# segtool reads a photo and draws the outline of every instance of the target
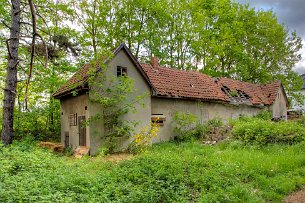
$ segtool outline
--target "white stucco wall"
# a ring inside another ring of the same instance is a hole
[[[69,143],[73,148],[74,150],[78,145],[79,147],[79,128],[78,124],[75,126],[70,126],[69,119],[69,115],[72,114],[77,114],[77,118],[79,116],[84,116],[87,118],[89,117],[88,104],[88,94],[81,94],[83,95],[72,96],[67,98],[63,98],[60,100],[61,106],[61,142],[64,146],[65,138],[65,132],[69,132]],[[87,126],[86,131],[86,146],[90,146],[89,132],[89,128]],[[85,109],[87,106],[87,110]]]
[[[111,61],[108,65],[107,73],[107,77],[116,77],[117,73],[117,66],[126,67],[127,69],[127,76],[134,80],[134,88],[133,93],[129,95],[128,102],[131,98],[133,99],[140,95],[146,94],[146,97],[140,102],[144,103],[144,107],[139,103],[134,103],[135,111],[131,111],[125,115],[124,115],[122,119],[129,122],[134,121],[138,122],[138,124],[135,128],[135,133],[137,132],[145,126],[150,125],[151,105],[150,88],[146,81],[131,60],[124,50],[121,50]],[[97,152],[99,146],[103,145],[104,127],[103,119],[93,122],[90,127],[91,153],[94,154]],[[98,104],[90,102],[89,107],[90,115],[94,115],[102,111],[102,106]],[[127,148],[130,142],[131,138],[125,137],[126,138],[119,139],[118,150],[125,149]]]
[[[157,142],[169,140],[174,137],[172,122],[173,121],[172,117],[176,112],[180,112],[191,113],[197,116],[200,122],[202,123],[210,119],[217,117],[222,119],[226,121],[232,118],[237,118],[242,115],[247,115],[251,116],[256,114],[260,111],[265,108],[254,107],[246,105],[241,105],[237,106],[228,104],[207,102],[201,102],[188,100],[176,99],[171,99],[152,97],[152,114],[162,114],[166,117],[166,121],[164,122],[164,126],[160,126],[160,131],[157,139],[154,140],[154,142]]]
[[[285,90],[281,87],[280,87],[277,93],[276,98],[274,102],[271,106],[272,113],[274,118],[286,118],[287,116],[287,106],[288,106],[284,91]]]

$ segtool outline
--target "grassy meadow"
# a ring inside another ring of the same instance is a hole
[[[79,159],[53,154],[47,150],[38,148],[35,144],[29,144],[25,142],[16,142],[10,147],[0,147],[0,202],[270,202],[268,201],[279,202],[288,194],[305,184],[305,142],[294,145],[278,145],[256,146],[245,145],[235,141],[228,143],[224,143],[213,146],[203,145],[197,142],[167,143],[155,145],[147,152],[127,160],[116,162],[107,161],[101,156]]]

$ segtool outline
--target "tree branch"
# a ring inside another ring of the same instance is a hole
[[[8,91],[14,94],[17,94],[17,92],[10,90],[6,88],[0,87],[2,89],[5,91]]]
[[[32,28],[33,32],[31,48],[31,52],[29,68],[29,74],[28,79],[26,83],[25,92],[25,110],[28,110],[28,94],[29,84],[32,76],[34,59],[35,51],[36,36],[37,37],[39,37],[43,43],[43,44],[45,48],[45,66],[47,69],[48,61],[48,52],[46,44],[44,40],[41,35],[37,32],[37,20],[36,16],[37,14],[35,6],[33,2],[33,0],[28,0],[28,3],[30,8],[32,19]]]
[[[11,27],[3,20],[1,20],[1,23],[6,27],[9,29],[11,29]]]
[[[28,0],[29,5],[31,13],[32,19],[32,26],[33,32],[31,48],[31,52],[29,68],[29,74],[28,79],[26,83],[25,96],[25,110],[28,110],[28,89],[30,81],[32,76],[33,64],[34,60],[35,44],[37,32],[36,15],[36,11],[32,0]]]
[[[10,38],[6,40],[6,44],[8,52],[10,58],[14,58],[12,56],[8,42],[11,40],[15,39],[19,39],[15,37],[11,38]]]

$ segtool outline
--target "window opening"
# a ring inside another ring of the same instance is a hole
[[[125,67],[117,66],[117,77],[126,76],[127,76],[127,68]]]
[[[69,117],[69,122],[70,126],[77,126],[77,113],[73,114],[70,114]]]
[[[164,122],[166,121],[166,117],[162,114],[152,114],[151,117],[151,121],[153,124],[157,124],[157,126],[164,126]]]

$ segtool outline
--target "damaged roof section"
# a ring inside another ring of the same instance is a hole
[[[243,91],[238,89],[233,89],[233,90],[224,85],[221,88],[221,89],[229,98],[231,103],[242,103],[251,104],[251,97]]]
[[[231,91],[227,93],[225,93],[227,97],[228,100],[234,103],[248,103],[248,102],[253,105],[270,105],[275,101],[276,97],[276,95],[281,85],[281,81],[275,81],[271,83],[265,84],[257,84],[235,80],[228,78],[219,78],[217,82],[220,88],[226,87]]]

